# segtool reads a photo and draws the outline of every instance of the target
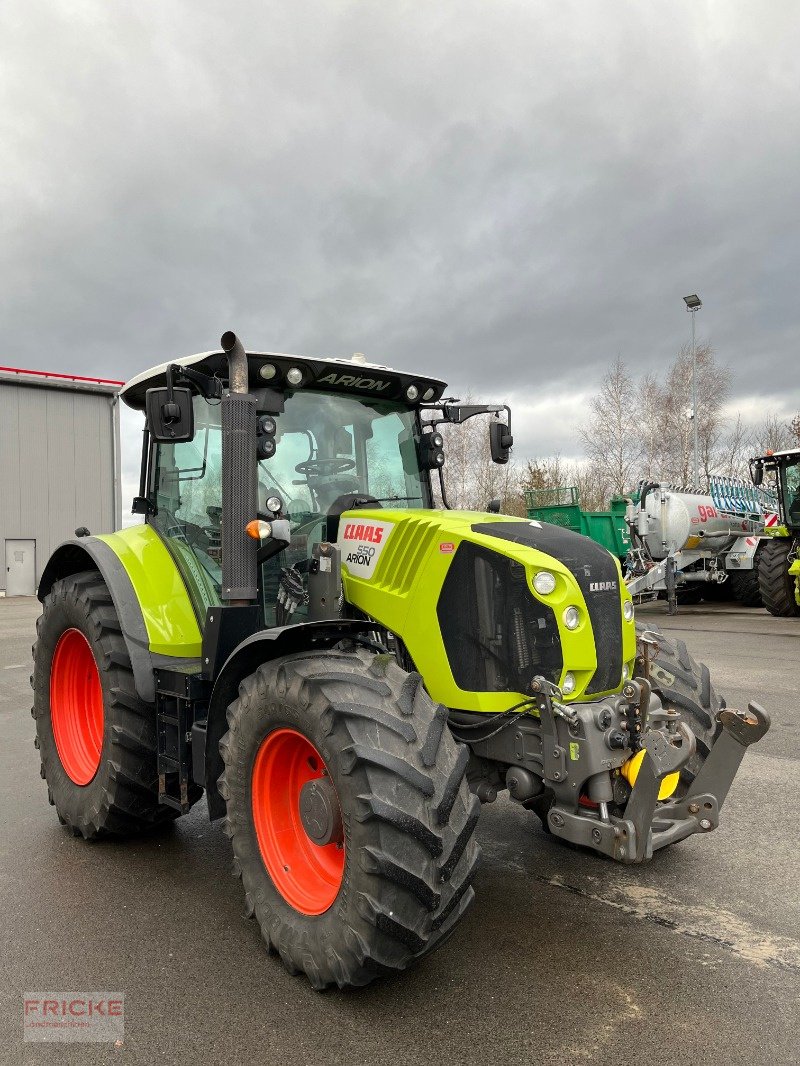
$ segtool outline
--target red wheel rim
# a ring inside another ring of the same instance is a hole
[[[78,629],[70,628],[63,633],[57,643],[53,658],[50,681],[50,703],[52,728],[59,758],[66,774],[76,785],[85,786],[94,778],[100,763],[104,726],[103,696],[96,662],[87,638]]]
[[[293,729],[283,728],[266,735],[255,757],[252,776],[252,808],[255,831],[263,861],[275,886],[289,905],[303,914],[320,915],[332,905],[342,884],[345,860],[344,843],[331,843],[321,846],[313,842],[305,831],[300,814],[300,792],[305,782],[326,776],[327,771],[320,753],[308,739]]]

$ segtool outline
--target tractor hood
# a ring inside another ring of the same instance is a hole
[[[337,543],[341,553],[346,601],[373,617],[402,640],[435,699],[452,708],[468,710],[503,710],[530,692],[530,680],[539,673],[563,688],[567,673],[574,688],[565,698],[589,699],[620,690],[635,657],[635,630],[631,609],[626,620],[622,604],[629,599],[617,559],[590,539],[548,523],[479,512],[375,509],[345,512],[339,522]],[[543,570],[553,575],[538,584],[553,591],[538,592],[533,580]]]

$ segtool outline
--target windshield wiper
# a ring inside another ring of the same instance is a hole
[[[389,497],[382,497],[384,498],[372,497],[371,499],[377,502],[391,502],[404,501],[402,502],[417,500],[422,500],[422,496],[393,496]]]

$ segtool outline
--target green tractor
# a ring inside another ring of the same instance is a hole
[[[797,553],[800,542],[800,447],[767,453],[750,461],[751,478],[756,486],[762,485],[765,472],[775,478],[779,511],[777,524],[767,526],[765,530],[770,539],[764,541],[759,553],[758,564],[758,578],[760,594],[764,605],[771,614],[782,617],[800,616],[800,558]]]
[[[132,836],[184,815],[205,792],[210,819],[223,819],[250,916],[291,973],[304,972],[315,988],[361,986],[383,973],[401,970],[445,941],[473,900],[479,809],[502,791],[536,815],[552,836],[624,863],[641,863],[662,847],[712,829],[746,748],[766,732],[770,719],[756,703],[741,713],[727,708],[683,643],[637,627],[616,557],[580,534],[541,522],[446,508],[442,426],[488,413],[492,458],[507,463],[512,442],[509,408],[443,399],[444,382],[364,363],[246,352],[233,333],[226,333],[220,349],[157,367],[128,382],[122,400],[145,415],[140,491],[132,507],[144,523],[95,537],[83,529],[56,550],[44,570],[32,684],[40,768],[61,823],[86,840]],[[438,477],[445,508],[434,508],[432,478]]]

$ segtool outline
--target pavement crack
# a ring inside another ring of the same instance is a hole
[[[761,968],[768,967],[800,975],[800,943],[790,938],[769,934],[756,928],[738,915],[718,907],[686,904],[644,886],[620,885],[602,893],[586,887],[569,883],[557,875],[534,875],[536,880],[540,883],[613,908],[637,919],[726,950]]]

